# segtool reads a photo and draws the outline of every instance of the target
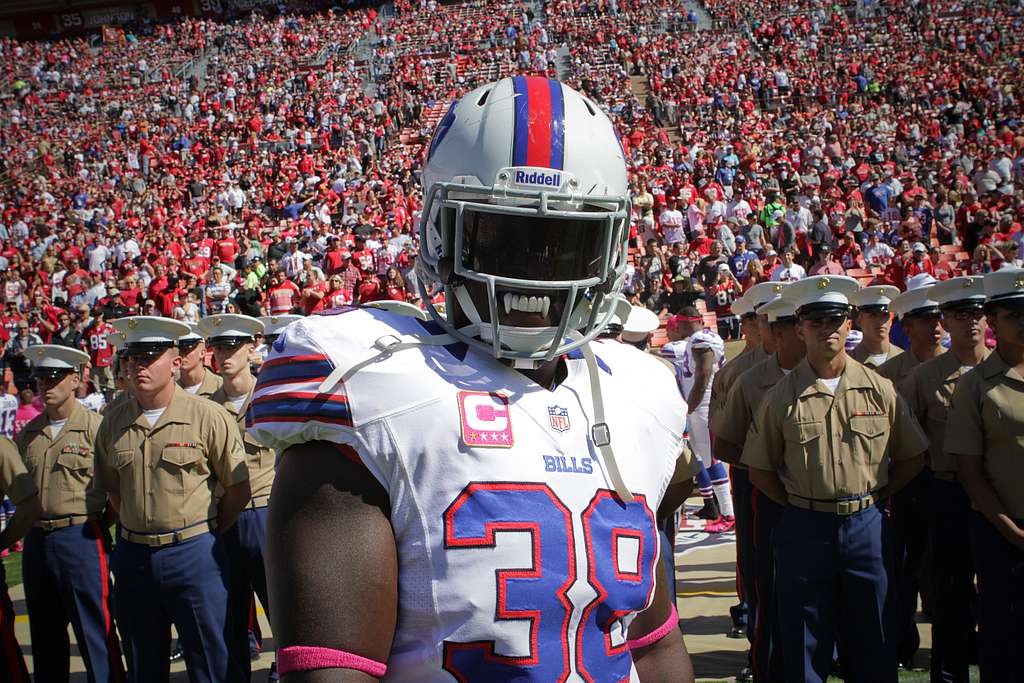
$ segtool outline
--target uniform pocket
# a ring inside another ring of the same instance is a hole
[[[166,490],[180,493],[191,490],[195,487],[189,485],[191,479],[203,477],[202,467],[203,453],[199,448],[185,447],[165,447],[161,453],[158,470],[161,475],[161,484]]]
[[[787,468],[792,472],[809,471],[820,471],[823,466],[824,452],[827,446],[825,436],[825,424],[820,421],[791,422],[784,426],[783,433],[785,441],[785,460]]]
[[[883,416],[855,416],[850,419],[849,427],[852,455],[857,462],[876,464],[881,462],[886,452],[887,436],[890,426],[887,419]]]
[[[70,452],[65,452],[58,455],[56,462],[57,473],[64,475],[58,477],[58,487],[64,490],[83,491],[93,474],[93,456]]]

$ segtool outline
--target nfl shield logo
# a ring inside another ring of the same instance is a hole
[[[548,408],[550,426],[555,430],[559,432],[563,432],[568,431],[570,427],[569,414],[567,409],[557,406],[552,406]]]

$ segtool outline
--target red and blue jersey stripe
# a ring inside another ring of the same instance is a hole
[[[563,170],[565,141],[564,128],[564,95],[559,81],[542,77],[528,77],[520,76],[512,78],[515,96],[514,117],[513,166],[544,167],[559,170]]]

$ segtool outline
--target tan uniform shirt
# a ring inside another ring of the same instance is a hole
[[[909,350],[896,356],[878,367],[876,371],[883,377],[890,380],[898,390],[901,385],[915,368],[921,364],[921,361],[914,355],[913,351]],[[945,348],[942,348],[940,353],[945,353]]]
[[[871,358],[872,354],[869,353],[863,344],[860,344],[848,355],[858,362],[874,369],[894,358],[904,353],[902,349],[891,343],[882,363],[875,363]]]
[[[952,396],[945,433],[945,448],[949,453],[957,455],[980,456],[983,462],[983,472],[996,492],[1008,515],[1019,520],[1024,518],[1024,377],[1016,370],[1008,365],[996,351],[992,353],[979,365],[960,379]]]
[[[107,498],[105,492],[94,485],[95,435],[103,418],[77,402],[59,434],[52,436],[48,418],[45,412],[28,423],[15,438],[23,461],[41,495],[42,519],[78,516],[98,517],[102,513]]]
[[[714,415],[721,410],[727,398],[733,382],[741,374],[770,357],[761,346],[743,352],[724,365],[715,375],[712,381],[711,395],[709,401],[709,418],[713,419]]]
[[[227,412],[235,418],[244,446],[245,456],[253,499],[264,498],[269,495],[273,484],[275,473],[275,455],[273,450],[264,446],[246,431],[246,414],[252,398],[251,392],[237,413],[222,385],[209,399],[224,407]]]
[[[774,354],[767,360],[742,373],[735,381],[721,410],[711,419],[711,429],[717,437],[741,447],[744,445],[750,425],[767,392],[786,376],[778,362],[777,358]]]
[[[7,495],[15,506],[19,505],[27,499],[38,493],[38,489],[32,477],[27,470],[20,456],[16,444],[6,437],[0,435],[0,496]]]
[[[789,495],[803,498],[827,501],[874,492],[887,485],[890,460],[912,459],[927,450],[927,439],[893,386],[864,366],[849,359],[834,395],[815,373],[805,358],[796,368],[767,393],[748,434],[741,461],[748,467],[777,472]]]
[[[205,371],[204,377],[197,391],[194,395],[209,399],[223,386],[223,379],[218,375],[207,368]]]
[[[103,490],[120,495],[120,516],[125,529],[137,533],[154,533],[177,530],[217,518],[217,503],[215,492],[218,484],[226,488],[248,479],[244,451],[236,423],[223,408],[206,399],[194,396],[179,387],[157,423],[151,427],[135,398],[123,403],[103,418],[96,441],[96,474],[98,484]]]
[[[956,458],[945,451],[945,434],[950,403],[957,381],[971,369],[964,370],[954,354],[944,353],[919,365],[902,384],[900,391],[923,428],[929,440],[928,458],[931,469],[936,472],[954,473],[957,469]]]

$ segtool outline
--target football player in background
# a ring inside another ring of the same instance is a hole
[[[707,519],[707,508],[715,510],[704,530],[710,533],[721,533],[735,529],[735,517],[728,473],[723,463],[713,458],[711,437],[708,420],[712,383],[715,375],[725,364],[725,343],[716,332],[705,326],[700,312],[694,307],[684,307],[670,321],[668,332],[671,341],[661,348],[661,355],[678,367],[677,380],[689,409],[689,444],[700,462],[700,470],[697,476],[697,484],[706,507],[696,516]]]

